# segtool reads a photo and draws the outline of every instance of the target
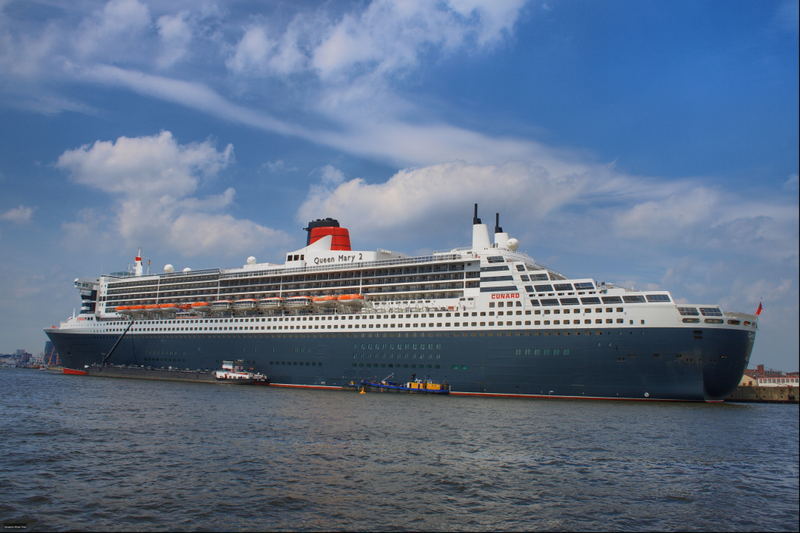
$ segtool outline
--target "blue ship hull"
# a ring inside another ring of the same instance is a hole
[[[452,394],[553,397],[709,401],[722,400],[735,389],[749,361],[754,333],[735,329],[707,328],[617,328],[579,330],[467,332],[271,334],[148,334],[125,335],[110,357],[108,363],[212,370],[220,367],[222,360],[241,359],[249,362],[258,371],[268,375],[273,384],[318,387],[342,387],[365,380],[380,380],[392,372],[399,381],[416,375],[450,383]],[[66,367],[79,369],[88,364],[101,362],[117,340],[118,335],[74,333],[54,330],[47,331]]]

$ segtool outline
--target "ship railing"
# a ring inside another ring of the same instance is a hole
[[[462,260],[461,254],[448,254],[444,255],[433,255],[373,261],[350,263],[340,263],[329,265],[299,267],[279,269],[249,270],[245,272],[229,273],[222,274],[222,279],[238,278],[243,277],[252,277],[265,274],[276,275],[313,272],[319,272],[333,270],[340,270],[344,267],[359,268],[380,267],[385,266],[447,261],[453,261]]]
[[[211,269],[192,270],[185,272],[182,271],[178,272],[164,272],[152,274],[148,274],[140,276],[136,276],[132,273],[122,272],[114,272],[103,276],[109,278],[126,279],[132,277],[149,277],[156,276],[162,278],[184,277],[213,274],[220,274],[220,268],[213,268]]]

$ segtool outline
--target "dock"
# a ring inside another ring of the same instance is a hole
[[[732,402],[747,402],[770,403],[797,403],[800,396],[798,387],[786,386],[740,386],[725,400]]]

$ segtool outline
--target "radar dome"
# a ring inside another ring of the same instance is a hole
[[[246,262],[248,265],[252,265],[256,263],[256,258],[253,256],[249,256],[246,261]]]
[[[183,270],[183,272],[190,272],[191,270],[191,268],[189,267],[185,267]]]
[[[508,249],[512,251],[514,251],[518,249],[519,243],[518,239],[514,238],[509,238],[506,244]]]
[[[171,264],[166,264],[163,269],[165,271],[163,272],[171,273],[175,270],[173,265]]]

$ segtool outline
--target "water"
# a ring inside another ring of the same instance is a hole
[[[40,371],[0,369],[0,520],[4,524],[24,524],[33,530],[648,530],[798,530],[798,405],[657,403],[459,398],[377,393],[365,394],[63,376]]]

